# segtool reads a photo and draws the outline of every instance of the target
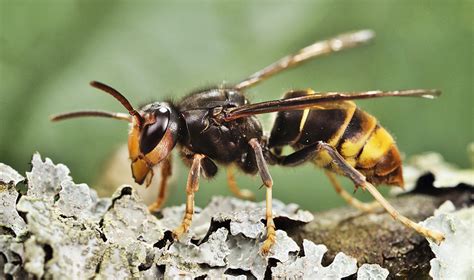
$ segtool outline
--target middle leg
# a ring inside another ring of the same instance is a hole
[[[255,153],[258,170],[260,175],[263,182],[266,187],[266,219],[267,237],[263,244],[261,248],[262,253],[265,255],[270,251],[271,247],[275,244],[276,240],[275,223],[274,225],[272,210],[272,191],[273,181],[268,169],[263,153],[262,148],[260,144],[257,139],[253,138],[249,142]]]
[[[227,169],[227,180],[230,191],[237,197],[242,199],[249,200],[255,200],[255,196],[253,192],[247,189],[240,189],[235,179],[234,172],[234,167],[232,166],[228,166]]]

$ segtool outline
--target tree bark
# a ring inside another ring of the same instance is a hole
[[[382,209],[370,214],[363,213],[351,207],[343,207],[322,212],[314,213],[315,219],[310,223],[300,227],[288,229],[289,235],[301,245],[303,239],[307,239],[319,244],[324,244],[329,248],[323,260],[324,265],[330,264],[338,252],[343,252],[357,259],[359,266],[365,263],[378,264],[390,271],[389,279],[403,278],[416,279],[431,279],[428,274],[430,267],[429,261],[434,257],[426,239],[414,231],[393,220],[391,216]],[[451,200],[457,208],[461,208],[472,205],[474,192],[472,187],[461,185],[455,188],[439,189],[424,186],[418,188],[412,193],[388,200],[400,213],[415,221],[421,221],[432,215],[439,206],[447,200]]]

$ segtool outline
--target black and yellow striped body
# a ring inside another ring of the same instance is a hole
[[[374,184],[383,184],[403,186],[401,159],[393,137],[382,127],[378,123],[376,118],[360,109],[351,101],[322,103],[310,109],[295,111],[287,111],[279,112],[274,124],[269,141],[269,148],[279,148],[289,145],[297,151],[321,141],[325,142],[336,148],[348,163],[366,176],[368,181]],[[330,170],[337,173],[341,173],[337,166],[332,163],[332,158],[323,150],[313,160],[316,165]],[[289,98],[312,94],[312,90],[295,91],[285,94],[284,98]]]

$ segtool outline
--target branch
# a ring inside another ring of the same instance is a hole
[[[323,264],[329,264],[338,252],[343,252],[357,259],[359,265],[366,263],[378,264],[389,270],[391,275],[403,278],[413,279],[426,278],[430,269],[430,260],[435,257],[426,239],[392,219],[387,213],[382,210],[372,214],[364,214],[350,207],[344,207],[314,214],[316,219],[300,228],[291,230],[289,235],[300,244],[304,238],[319,244],[325,244],[329,249],[323,260]],[[432,185],[434,179],[432,175],[427,175],[420,178],[417,188],[411,193],[389,200],[392,205],[402,214],[415,221],[421,221],[433,215],[434,211],[446,200],[452,201],[457,209],[472,205],[474,192],[472,187],[462,184],[455,188],[443,189],[436,189]]]
[[[437,252],[425,239],[395,222],[384,212],[366,215],[347,207],[314,214],[300,209],[295,203],[286,205],[277,200],[273,201],[274,217],[277,228],[277,243],[265,257],[259,251],[265,237],[265,202],[257,203],[224,197],[214,197],[205,209],[197,209],[189,233],[177,242],[171,238],[171,231],[181,222],[184,206],[167,207],[156,216],[150,214],[146,206],[131,187],[123,186],[110,198],[98,198],[96,192],[84,184],[74,184],[65,165],[56,165],[48,158],[44,162],[37,153],[32,159],[32,170],[26,174],[27,186],[20,183],[26,179],[7,165],[0,164],[0,267],[0,276],[12,276],[16,278],[121,278],[172,278],[180,276],[219,278],[241,275],[256,279],[293,277],[310,279],[356,277],[373,277],[386,278],[390,271],[390,277],[426,278],[430,269],[430,261]],[[465,185],[447,189],[433,188],[433,177],[420,178],[416,190],[391,201],[402,213],[415,220],[421,220],[432,215],[439,205],[449,199],[459,208],[472,205],[473,188]],[[442,229],[447,234],[455,233],[464,238],[469,233],[460,234],[465,226],[456,224],[456,230]],[[446,246],[453,246],[451,241],[460,241],[449,235],[445,242]],[[456,253],[463,251],[457,243]]]

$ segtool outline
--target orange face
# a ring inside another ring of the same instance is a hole
[[[131,128],[129,132],[128,141],[129,156],[132,162],[131,165],[132,173],[135,180],[138,184],[143,184],[146,178],[147,185],[150,185],[152,174],[151,169],[157,164],[167,157],[173,148],[175,144],[171,130],[168,127],[169,118],[165,116],[160,116],[158,111],[158,115],[153,113],[147,113],[143,115],[144,123],[140,127],[134,119],[131,124]]]

